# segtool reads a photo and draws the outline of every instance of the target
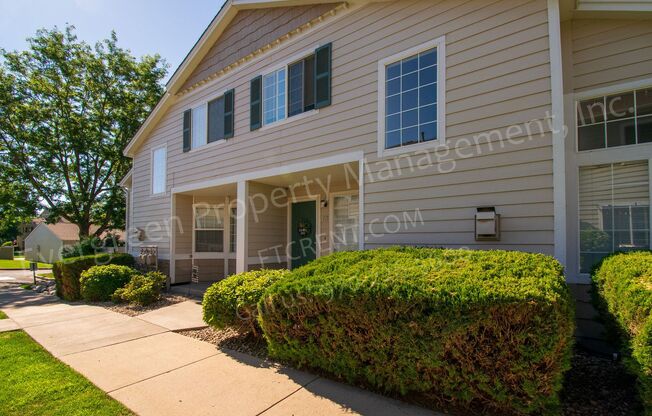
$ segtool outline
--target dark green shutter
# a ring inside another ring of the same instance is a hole
[[[331,105],[331,54],[332,44],[329,43],[320,47],[315,50],[315,108],[322,108]]]
[[[234,134],[234,89],[231,89],[224,94],[224,138],[227,139],[232,138]]]
[[[250,130],[253,131],[258,129],[261,127],[262,115],[262,76],[259,76],[251,80],[250,85]]]
[[[187,151],[191,150],[191,130],[192,114],[192,110],[186,110],[183,114],[183,152],[187,152]]]

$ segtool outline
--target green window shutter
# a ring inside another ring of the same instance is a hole
[[[192,114],[192,110],[188,110],[184,111],[183,116],[183,152],[187,152],[187,151],[191,150],[191,130]]]
[[[332,44],[329,43],[320,47],[315,50],[315,108],[322,108],[331,105],[331,68]]]
[[[262,76],[259,76],[251,80],[250,85],[250,130],[252,131],[256,130],[260,128],[262,123]]]
[[[234,89],[231,89],[224,94],[224,138],[227,139],[234,137]]]

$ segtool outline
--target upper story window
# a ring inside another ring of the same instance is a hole
[[[285,118],[286,98],[286,94],[285,90],[286,84],[286,69],[284,68],[263,76],[263,100],[264,124],[269,124]]]
[[[414,149],[413,145],[424,144],[438,140],[443,140],[444,124],[443,116],[444,112],[444,39],[440,38],[380,61],[379,68],[379,154],[388,153],[407,147],[405,151]]]
[[[206,144],[233,137],[234,127],[234,90],[228,90],[224,95],[184,112],[183,123],[183,148],[184,152],[200,147]]]
[[[577,109],[577,147],[579,151],[599,149],[652,142],[652,87],[633,91],[583,100],[578,102]]]
[[[152,171],[152,179],[151,184],[152,194],[160,194],[166,192],[166,162],[167,164],[166,155],[166,147],[160,147],[152,151],[151,161]]]
[[[289,63],[274,71],[255,78],[251,81],[250,98],[250,130],[255,130],[264,125],[268,125],[311,110],[325,107],[331,104],[331,43],[316,49],[314,53],[308,54],[299,60],[295,59]]]

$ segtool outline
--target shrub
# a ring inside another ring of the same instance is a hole
[[[97,254],[97,251],[103,247],[103,242],[97,237],[93,237],[86,238],[75,244],[71,246],[67,246],[63,248],[61,253],[61,257],[65,259],[70,258],[93,255]]]
[[[166,284],[167,276],[159,272],[148,272],[146,275],[138,274],[133,275],[128,283],[122,288],[117,289],[113,294],[112,300],[117,303],[123,302],[134,303],[145,306],[157,301],[160,299],[160,294]]]
[[[272,356],[305,367],[317,368],[353,383],[361,383],[384,392],[416,395],[434,407],[447,407],[468,413],[479,409],[500,414],[524,414],[542,412],[557,407],[563,374],[570,366],[574,326],[573,304],[559,263],[549,256],[517,252],[452,250],[419,248],[394,248],[338,253],[321,258],[295,270],[269,288],[259,304],[259,321]]]
[[[80,284],[80,292],[83,299],[87,301],[109,301],[116,290],[125,286],[130,280],[133,275],[137,273],[134,269],[128,266],[114,265],[103,265],[101,266],[94,266],[81,273]]]
[[[12,241],[7,241],[2,244],[2,247],[13,247],[14,245]]]
[[[609,321],[616,324],[626,353],[625,364],[629,370],[637,376],[639,381],[639,391],[646,410],[646,414],[652,415],[652,252],[632,252],[630,253],[620,253],[607,258],[594,270],[593,277],[594,286],[601,302],[599,309],[608,314]]]
[[[112,264],[130,266],[134,266],[134,259],[131,255],[123,253],[116,253],[114,254],[104,254],[64,259],[53,264],[53,272],[56,284],[56,294],[61,298],[72,301],[81,299],[80,290],[80,278],[82,272],[94,266]]]
[[[270,285],[284,277],[289,272],[285,270],[259,270],[236,274],[212,285],[206,292],[203,299],[203,313],[204,321],[210,325],[219,329],[229,327],[244,333],[249,332],[256,335],[260,332],[256,321],[257,311],[257,304],[265,291]]]

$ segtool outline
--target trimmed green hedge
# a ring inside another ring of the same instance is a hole
[[[108,265],[94,266],[81,273],[80,282],[80,293],[82,298],[87,301],[106,301],[110,300],[115,291],[125,286],[131,280],[132,276],[139,274],[136,270],[128,266],[116,265],[112,264]]]
[[[80,278],[82,272],[94,266],[112,264],[128,266],[132,267],[135,263],[132,255],[124,253],[115,253],[69,258],[53,263],[53,272],[56,284],[56,292],[57,296],[66,300],[72,301],[81,299],[80,288]]]
[[[517,252],[452,250],[420,248],[393,248],[339,253],[318,259],[296,270],[270,287],[259,304],[259,321],[272,356],[302,367],[317,368],[352,383],[360,383],[384,392],[417,395],[434,407],[470,411],[481,409],[501,414],[529,414],[547,411],[558,406],[563,374],[570,366],[574,326],[573,304],[559,263],[549,256]]]
[[[632,252],[616,254],[607,258],[594,270],[593,281],[602,304],[600,310],[609,313],[610,321],[616,323],[622,338],[626,350],[625,365],[638,377],[640,394],[646,410],[646,415],[652,415],[652,252]]]
[[[117,303],[124,302],[133,303],[145,306],[150,304],[159,300],[161,292],[165,286],[167,280],[167,276],[160,272],[149,272],[144,275],[140,274],[133,275],[127,284],[123,287],[116,290],[112,296],[112,300]]]
[[[257,335],[259,331],[256,319],[257,313],[257,304],[268,287],[285,276],[289,272],[285,270],[264,270],[246,272],[230,276],[212,285],[206,292],[203,299],[203,313],[204,321],[215,328],[221,329],[229,327],[242,332],[249,332]]]

